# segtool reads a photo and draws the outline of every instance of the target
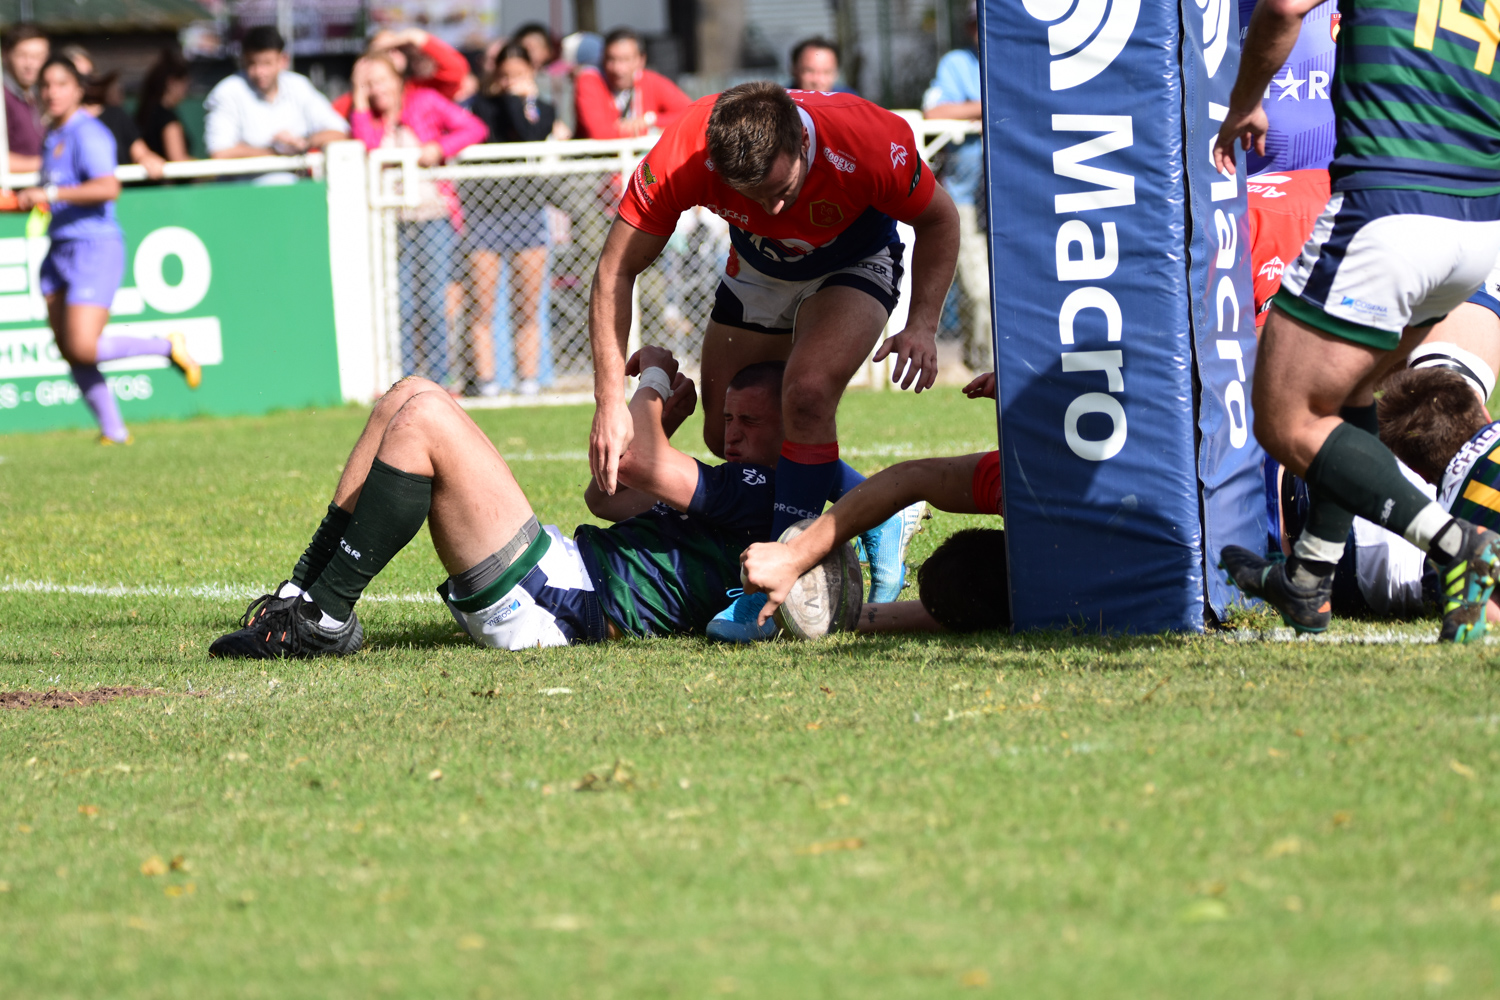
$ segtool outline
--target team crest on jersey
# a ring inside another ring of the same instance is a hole
[[[841,151],[837,151],[825,146],[822,150],[824,157],[839,171],[852,174],[856,168],[856,162],[853,156]]]
[[[1282,275],[1286,266],[1279,256],[1273,256],[1262,265],[1259,270],[1257,276],[1274,280],[1279,279]]]
[[[635,179],[638,192],[648,205],[654,206],[654,200],[648,188],[657,182],[648,162],[643,160],[636,169]]]
[[[64,141],[59,141],[53,149],[53,158],[61,158],[63,155],[66,147]]]
[[[909,154],[908,149],[904,146],[893,141],[890,144],[890,156],[893,169],[906,164]]]
[[[644,160],[640,163],[639,174],[644,185],[648,186],[656,183],[657,181],[648,162]]]
[[[754,468],[747,467],[742,470],[743,481],[746,486],[758,486],[767,483],[767,478],[765,474]]]
[[[840,206],[832,201],[824,200],[818,200],[810,203],[810,218],[812,223],[817,226],[826,228],[840,224],[844,219],[844,215]]]
[[[732,278],[738,276],[740,269],[740,262],[735,248],[731,245],[729,252],[725,270],[726,275]]]
[[[1340,31],[1341,17],[1340,12],[1336,11],[1332,13],[1330,21],[1330,35],[1332,40],[1336,42]]]

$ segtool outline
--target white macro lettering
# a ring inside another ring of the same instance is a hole
[[[1117,230],[1115,222],[1104,222],[1101,227],[1104,246],[1103,255],[1094,256],[1095,238],[1087,222],[1079,219],[1065,221],[1059,228],[1056,239],[1056,265],[1058,281],[1097,281],[1111,276],[1118,266],[1119,256]],[[1080,257],[1073,258],[1071,248],[1074,244],[1079,247]]]
[[[1051,57],[1049,87],[1054,91],[1070,89],[1091,80],[1108,67],[1122,52],[1136,25],[1140,9],[1140,0],[1022,0],[1029,16],[1044,22],[1057,22],[1048,27],[1048,46]]]
[[[1075,343],[1074,324],[1079,313],[1087,309],[1097,309],[1106,316],[1107,339],[1113,342],[1121,340],[1123,317],[1117,300],[1107,290],[1094,286],[1087,286],[1075,290],[1065,299],[1059,313],[1059,330],[1061,343],[1069,345]]]
[[[1071,373],[1078,372],[1101,371],[1106,373],[1108,391],[1113,392],[1123,392],[1123,356],[1121,350],[1107,351],[1065,352],[1061,355],[1063,372]]]
[[[1235,199],[1237,192],[1238,175],[1220,174],[1224,179],[1210,183],[1210,202]],[[1228,114],[1227,106],[1209,102],[1209,119],[1215,122],[1223,122]],[[1217,136],[1217,132],[1213,132],[1209,139],[1208,151],[1209,163],[1213,164],[1213,149]]]
[[[1214,265],[1221,270],[1232,269],[1238,250],[1236,218],[1233,214],[1228,214],[1217,208],[1214,213],[1214,222],[1219,245]]]
[[[1119,453],[1127,440],[1126,417],[1122,406],[1115,397],[1106,393],[1090,392],[1077,397],[1069,406],[1064,417],[1065,439],[1070,449],[1081,458],[1092,461],[1105,461]],[[1084,438],[1079,432],[1078,423],[1086,415],[1096,413],[1108,416],[1112,422],[1112,432],[1105,438],[1096,440]]]
[[[1195,0],[1198,7],[1203,11],[1202,28],[1202,37],[1207,75],[1211,78],[1215,76],[1227,50],[1228,37],[1231,31],[1230,0]]]
[[[1056,114],[1052,116],[1053,132],[1096,132],[1104,134],[1052,153],[1054,174],[1097,186],[1096,190],[1055,195],[1055,213],[1060,214],[1131,205],[1135,204],[1135,179],[1132,175],[1086,164],[1086,160],[1133,146],[1133,122],[1130,116],[1102,115],[1070,115]]]

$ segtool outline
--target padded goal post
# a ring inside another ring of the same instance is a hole
[[[1233,179],[1215,171],[1209,154],[1238,68],[1239,32],[1235,0],[984,0],[980,5],[985,154],[1004,497],[1014,618],[1017,629],[1073,626],[1106,631],[1200,630],[1237,598],[1214,565],[1224,544],[1263,550],[1267,533],[1262,452],[1253,438],[1249,395],[1255,352],[1244,164]]]

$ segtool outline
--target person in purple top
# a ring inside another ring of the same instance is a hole
[[[1262,104],[1269,120],[1264,155],[1251,148],[1246,154],[1248,175],[1306,169],[1327,169],[1333,158],[1335,144],[1334,113],[1330,92],[1339,24],[1338,0],[1326,0],[1304,15],[1302,31],[1284,66],[1274,76]],[[1257,0],[1239,0],[1241,40],[1246,32]]]
[[[183,336],[145,337],[105,332],[112,301],[125,269],[123,236],[115,218],[115,202],[122,188],[116,176],[116,143],[108,128],[81,108],[84,95],[83,79],[71,61],[55,56],[42,68],[42,104],[52,124],[43,141],[41,177],[43,185],[18,192],[18,206],[23,210],[50,205],[49,250],[41,265],[39,279],[55,340],[101,430],[101,443],[125,444],[131,442],[111,390],[97,366],[99,362],[144,355],[166,356],[184,375],[190,388],[196,388],[202,378],[200,369],[187,352]]]

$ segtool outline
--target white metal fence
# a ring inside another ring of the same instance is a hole
[[[593,272],[626,180],[655,140],[639,139],[482,145],[465,150],[455,163],[432,168],[417,166],[417,149],[382,149],[370,153],[368,164],[373,306],[377,378],[418,373],[472,397],[515,403],[537,395],[569,396],[590,390],[592,373],[588,332],[588,298]],[[702,337],[729,242],[727,223],[704,209],[685,213],[661,257],[637,280],[632,339],[669,346],[690,373],[696,373]],[[977,130],[977,124],[928,120],[909,114],[923,155],[928,159],[943,146]],[[902,306],[892,318],[892,328],[904,325],[906,289]],[[871,384],[884,383],[872,369]]]

